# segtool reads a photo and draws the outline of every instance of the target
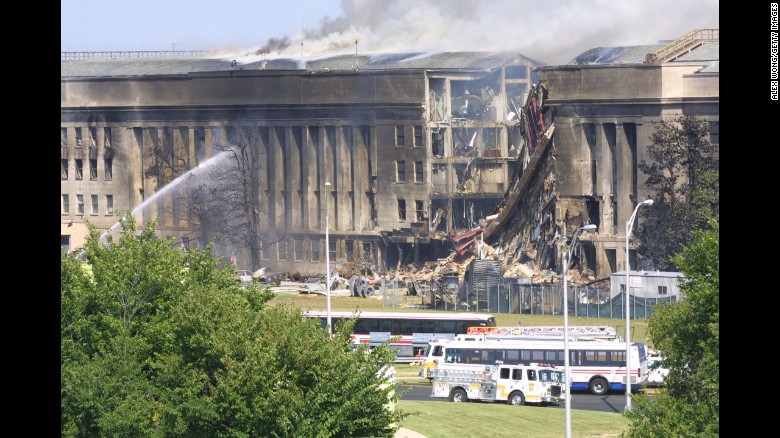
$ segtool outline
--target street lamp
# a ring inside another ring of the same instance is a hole
[[[639,203],[634,210],[630,218],[626,224],[626,240],[625,244],[626,258],[626,274],[625,299],[626,303],[625,307],[626,327],[626,388],[625,392],[626,396],[626,404],[625,411],[631,411],[631,378],[630,355],[630,347],[631,343],[630,332],[630,285],[629,240],[635,218],[639,208],[643,205],[653,205],[653,199],[648,199]]]
[[[570,381],[570,365],[569,342],[567,288],[567,275],[571,261],[571,256],[572,252],[578,243],[578,238],[581,233],[586,232],[595,231],[598,227],[592,223],[576,229],[572,236],[570,243],[564,252],[563,274],[564,316],[564,357],[565,375],[567,392],[565,402],[565,416],[566,438],[571,438],[571,392],[569,383]]]
[[[331,186],[331,182],[325,182],[325,198],[326,208],[325,223],[326,227],[325,232],[326,254],[326,280],[327,314],[327,326],[329,334],[332,334],[331,306],[330,275],[329,241],[329,207],[328,194],[330,191],[329,187]]]

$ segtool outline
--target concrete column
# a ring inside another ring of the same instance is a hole
[[[605,138],[603,123],[596,123],[595,126],[597,156],[596,161],[596,171],[597,175],[596,182],[596,193],[600,196],[601,202],[601,206],[600,210],[601,216],[601,224],[600,231],[610,234],[614,234],[615,230],[614,226],[613,211],[611,205],[612,183],[612,157],[608,142]]]
[[[271,221],[270,225],[272,229],[280,228],[284,228],[284,200],[283,198],[285,165],[284,150],[280,142],[284,140],[282,127],[272,126],[269,132],[270,152],[269,156],[270,166],[270,178],[269,217]]]
[[[368,160],[369,154],[367,142],[368,131],[365,126],[356,126],[353,132],[353,155],[352,159],[354,171],[353,179],[354,207],[355,217],[353,220],[355,230],[364,230],[369,229],[370,215],[367,193],[369,187],[370,175],[368,174],[369,166]]]
[[[617,191],[616,196],[617,204],[618,230],[618,235],[625,237],[625,225],[633,211],[634,207],[630,197],[632,189],[632,152],[624,129],[625,125],[622,123],[616,123],[616,148],[618,164],[617,169]]]

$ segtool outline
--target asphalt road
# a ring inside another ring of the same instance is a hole
[[[596,396],[586,392],[573,393],[571,405],[572,410],[576,409],[617,413],[623,413],[626,403],[626,398],[624,393],[612,393],[602,396]],[[430,396],[431,392],[431,386],[427,384],[415,384],[411,385],[401,385],[400,390],[411,388],[410,392],[402,396],[402,400],[428,401],[435,402],[449,402],[447,398],[435,398]],[[547,408],[556,409],[564,409],[564,403],[559,406],[550,406]]]

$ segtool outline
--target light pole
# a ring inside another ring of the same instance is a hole
[[[643,205],[653,205],[653,199],[648,199],[639,203],[634,210],[630,218],[626,224],[626,240],[625,244],[626,258],[626,276],[625,299],[626,303],[625,307],[626,327],[626,388],[625,392],[626,396],[626,404],[625,411],[631,411],[631,384],[630,349],[631,342],[630,333],[630,281],[629,244],[629,240],[635,218],[639,208]]]
[[[329,241],[329,203],[328,196],[330,189],[331,183],[326,181],[325,184],[325,197],[324,197],[326,205],[325,225],[326,227],[325,232],[326,254],[326,279],[327,323],[328,333],[332,334],[331,306],[330,275]]]
[[[598,227],[592,223],[579,228],[573,233],[571,241],[564,252],[563,275],[563,287],[564,303],[563,307],[564,319],[564,360],[566,385],[565,414],[565,426],[566,430],[565,434],[566,438],[571,438],[571,392],[569,383],[570,381],[570,366],[569,347],[568,312],[567,275],[571,261],[571,253],[578,243],[578,238],[581,233],[586,232],[595,231]]]

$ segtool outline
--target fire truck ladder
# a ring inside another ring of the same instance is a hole
[[[466,334],[480,334],[522,336],[543,336],[558,335],[562,334],[564,330],[564,326],[508,326],[504,327],[469,327]],[[570,335],[580,339],[590,338],[594,339],[611,340],[619,339],[619,335],[614,327],[606,326],[568,326],[568,332]]]
[[[645,63],[658,63],[669,62],[677,58],[706,43],[719,43],[719,29],[696,29],[681,37],[655,51],[646,55],[645,59]]]

